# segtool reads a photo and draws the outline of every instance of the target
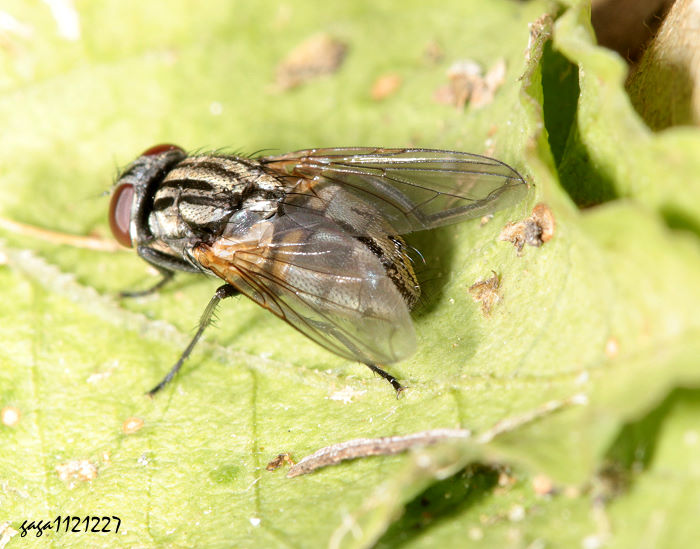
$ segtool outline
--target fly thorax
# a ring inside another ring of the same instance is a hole
[[[229,158],[208,156],[204,157],[190,157],[181,162],[166,176],[155,194],[152,212],[149,221],[151,231],[155,238],[170,241],[207,241],[219,235],[231,215],[240,209],[241,199],[244,190],[248,183],[249,170],[243,165]]]
[[[277,179],[255,168],[251,168],[250,176],[247,179],[247,184],[243,187],[240,199],[240,210],[251,212],[258,215],[262,218],[268,218],[277,212],[280,202],[286,195],[286,190]]]

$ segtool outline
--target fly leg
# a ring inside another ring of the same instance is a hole
[[[162,277],[160,281],[150,288],[140,291],[128,291],[119,293],[120,297],[140,297],[154,293],[161,289],[164,285],[172,279],[176,271],[181,271],[195,273],[201,273],[201,270],[182,259],[177,258],[150,248],[146,246],[138,246],[137,251],[138,255],[149,263],[158,270]]]
[[[124,298],[132,298],[145,296],[156,292],[169,282],[174,276],[174,272],[163,269],[159,269],[162,276],[161,280],[151,287],[144,290],[130,291],[123,291],[119,293],[119,297]]]
[[[396,392],[397,400],[404,388],[395,377],[390,374],[374,364],[370,363],[365,363],[373,372],[379,375],[390,383]]]
[[[389,382],[396,392],[397,400],[405,388],[404,388],[395,377],[390,374],[375,364],[365,359],[365,360],[360,359],[358,361],[363,363],[371,370]],[[361,358],[362,352],[348,339],[344,336],[342,332],[336,330],[331,327],[334,336],[352,351],[356,355]],[[329,328],[320,326],[319,327],[325,330]]]
[[[221,300],[235,295],[239,293],[233,286],[227,284],[218,288],[206,307],[204,312],[201,317],[197,331],[191,341],[175,364],[164,378],[146,394],[150,396],[161,390],[166,384],[170,382],[180,369],[182,365],[191,353],[196,344],[209,324],[217,306]]]

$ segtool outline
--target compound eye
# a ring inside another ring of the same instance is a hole
[[[167,151],[176,150],[181,151],[184,155],[184,150],[180,147],[176,145],[172,144],[159,144],[148,149],[141,154],[141,156],[151,156],[160,154]]]
[[[109,212],[109,222],[111,230],[116,240],[122,245],[126,247],[132,247],[130,232],[131,214],[134,192],[134,185],[125,183],[118,186],[113,193],[111,198]]]

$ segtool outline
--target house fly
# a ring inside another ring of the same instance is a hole
[[[157,291],[179,271],[212,275],[224,281],[206,306],[195,335],[168,374],[148,393],[155,394],[173,378],[200,338],[220,301],[238,294],[245,295],[324,348],[344,358],[363,363],[401,392],[401,383],[380,366],[406,358],[415,351],[416,341],[410,313],[421,293],[402,235],[455,223],[513,205],[525,196],[528,186],[518,172],[501,161],[471,153],[423,149],[341,148],[310,149],[274,156],[249,157],[215,153],[189,155],[179,146],[164,144],[146,150],[120,174],[111,196],[109,223],[117,242],[132,248],[163,275],[161,281],[146,291],[121,294],[129,297]]]

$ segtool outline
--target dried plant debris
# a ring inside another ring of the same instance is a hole
[[[341,65],[347,52],[347,45],[325,33],[320,33],[309,38],[293,49],[277,67],[276,84],[283,91],[296,87],[314,78],[335,72]]]
[[[606,504],[618,497],[629,489],[636,469],[641,469],[644,465],[634,463],[626,467],[623,463],[609,458],[597,471],[591,482],[590,490],[594,504]]]
[[[97,476],[98,473],[97,466],[92,463],[88,460],[72,460],[56,466],[56,471],[60,480],[69,483],[69,487],[73,488],[75,485],[74,481],[76,480],[84,482],[94,480]]]
[[[427,43],[423,53],[423,56],[426,62],[430,64],[435,65],[439,63],[443,60],[444,56],[444,51],[440,43],[434,40]]]
[[[551,39],[552,35],[553,20],[551,14],[543,14],[534,21],[528,24],[529,32],[529,36],[527,48],[525,54],[525,58],[526,64],[530,64],[531,59],[539,59],[542,55],[542,49],[545,43]]]
[[[390,73],[379,76],[375,81],[372,86],[370,95],[373,100],[378,101],[385,99],[396,93],[402,84],[402,80],[401,76],[395,73]]]
[[[540,239],[542,243],[548,242],[553,237],[555,228],[555,222],[553,213],[547,205],[543,203],[538,203],[533,210],[531,216],[541,229]]]
[[[497,90],[505,80],[506,68],[505,59],[499,59],[488,71],[484,76],[482,66],[471,60],[465,60],[454,63],[448,70],[447,74],[449,83],[437,89],[434,93],[434,99],[439,103],[451,105],[463,109],[467,103],[476,108],[480,108],[491,103]]]
[[[281,467],[285,463],[291,466],[295,465],[295,463],[292,459],[290,453],[280,453],[272,460],[267,464],[266,469],[268,471],[272,471],[276,470]]]
[[[490,428],[477,435],[466,429],[457,429],[441,428],[404,435],[368,439],[368,438],[355,439],[326,446],[307,456],[291,467],[286,476],[290,478],[310,473],[320,468],[336,465],[346,460],[375,456],[396,454],[446,441],[464,440],[471,439],[477,444],[487,444],[497,437],[569,406],[587,405],[588,399],[585,394],[578,393],[564,399],[548,401],[537,407],[515,416],[507,417],[497,422]]]
[[[346,460],[379,455],[389,455],[404,452],[412,448],[431,445],[444,440],[459,438],[469,438],[471,434],[470,430],[460,429],[436,429],[403,436],[393,436],[370,439],[355,439],[325,447],[304,458],[289,470],[287,477],[290,478],[309,473],[319,468],[331,465],[335,465]]]
[[[493,272],[493,275],[487,279],[478,281],[471,286],[470,285],[469,292],[476,303],[480,303],[482,312],[485,316],[489,315],[494,305],[501,300],[501,296],[499,293],[500,283],[500,279],[497,273]]]
[[[501,232],[499,240],[512,242],[519,252],[521,252],[525,244],[537,247],[548,241],[553,237],[555,228],[555,222],[553,214],[549,207],[546,204],[540,203],[535,206],[532,213],[528,218],[516,223],[508,223]]]

